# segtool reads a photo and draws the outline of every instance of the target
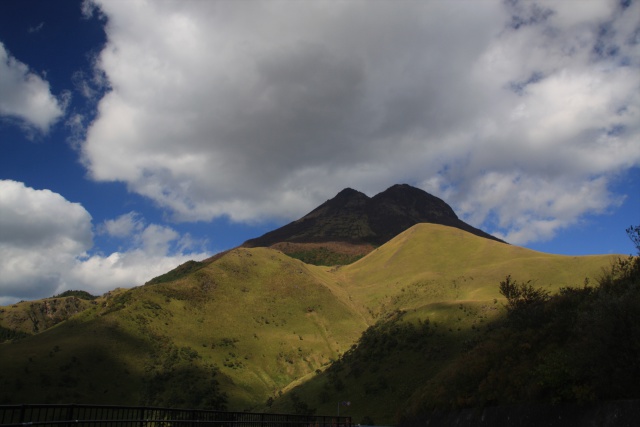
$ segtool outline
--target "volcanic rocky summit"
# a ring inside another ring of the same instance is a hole
[[[420,223],[434,223],[458,228],[484,238],[500,241],[499,239],[460,220],[450,206],[442,200],[422,190],[406,184],[397,184],[372,197],[348,187],[303,217],[282,227],[245,242],[242,247],[273,247],[307,262],[327,265],[348,263],[364,255],[414,225]]]

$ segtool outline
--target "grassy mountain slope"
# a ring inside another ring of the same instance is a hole
[[[87,298],[80,298],[76,296],[62,296],[33,301],[22,301],[13,305],[0,308],[0,328],[5,331],[13,331],[21,334],[25,334],[29,335],[41,332],[78,314],[97,302]],[[3,341],[4,336],[0,335],[0,342]]]
[[[375,249],[375,246],[368,244],[354,244],[346,242],[301,243],[283,242],[279,242],[268,247],[281,251],[291,257],[298,259],[308,264],[317,265],[325,265],[329,266],[350,264],[360,259]]]
[[[176,281],[145,286],[107,296],[101,304],[94,306],[68,321],[37,335],[0,346],[0,388],[5,391],[0,397],[4,402],[84,402],[211,406],[203,401],[194,401],[192,396],[205,393],[169,390],[176,375],[192,383],[208,377],[209,388],[226,392],[229,408],[250,409],[262,404],[291,382],[320,368],[348,348],[366,326],[364,321],[322,282],[327,279],[321,269],[315,272],[303,263],[266,248],[235,250],[199,270]],[[220,383],[218,388],[211,386],[216,380]]]
[[[479,237],[455,228],[434,224],[418,224],[357,262],[339,269],[343,281],[353,299],[373,315],[396,309],[413,309],[429,304],[460,301],[489,301],[500,297],[496,286],[508,273],[520,280],[533,280],[536,286],[554,291],[563,286],[581,284],[585,278],[600,274],[602,267],[608,267],[618,256],[614,255],[592,256],[564,256],[543,253]]]
[[[637,362],[640,346],[640,257],[619,258],[594,284],[562,289],[559,293],[547,295],[531,288],[527,284],[506,280],[500,285],[508,299],[506,316],[493,322],[482,338],[449,362],[446,367],[420,385],[404,411],[403,418],[417,420],[437,409],[444,411],[467,407],[529,403],[557,404],[568,403],[584,405],[610,400],[638,399],[640,395],[640,367]]]
[[[341,408],[341,412],[354,416],[354,422],[389,424],[396,422],[398,413],[423,385],[484,339],[494,322],[505,314],[498,284],[509,274],[555,293],[563,286],[581,286],[586,277],[593,281],[619,257],[613,256],[570,257],[541,253],[484,239],[450,227],[419,223],[359,261],[333,270],[351,299],[375,324],[365,331],[358,343],[323,373],[291,390],[294,400],[288,395],[274,403],[276,411],[294,411],[301,402],[321,413],[336,413],[338,401],[349,400],[352,406]]]
[[[444,225],[418,224],[349,266],[331,267],[309,265],[270,248],[239,248],[158,282],[129,290],[118,290],[99,299],[82,312],[39,334],[0,345],[0,402],[80,402],[229,408],[235,410],[265,410],[268,399],[272,411],[335,413],[338,401],[351,400],[353,406],[341,408],[341,413],[353,415],[358,423],[367,415],[378,423],[394,423],[396,412],[424,382],[438,374],[453,359],[476,344],[487,332],[487,325],[504,313],[497,284],[509,273],[518,280],[530,281],[553,292],[564,285],[578,285],[609,267],[616,256],[570,257],[539,253],[483,238]]]

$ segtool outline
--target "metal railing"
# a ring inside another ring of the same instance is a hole
[[[25,404],[21,405],[0,405],[0,426],[7,427],[15,426],[56,427],[196,427],[351,427],[351,417],[257,413],[147,407],[132,407],[101,405],[70,404],[66,405],[50,404]]]

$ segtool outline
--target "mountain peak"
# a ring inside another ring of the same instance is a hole
[[[334,199],[351,197],[355,197],[364,196],[368,198],[365,194],[361,192],[351,188],[347,187],[339,192],[334,198]]]
[[[454,220],[458,219],[457,215],[449,205],[441,199],[428,193],[421,189],[405,184],[397,184],[378,194],[373,198],[377,203],[386,205],[390,204],[402,207],[407,213],[411,212],[416,219],[423,219],[417,222],[431,222],[438,223],[438,218],[446,218]]]
[[[244,243],[244,247],[269,246],[280,243],[304,244],[328,242],[340,242],[352,245],[368,245],[372,248],[386,242],[405,230],[418,223],[432,223],[456,227],[485,238],[500,240],[461,221],[450,206],[441,199],[407,184],[396,184],[371,198],[364,194],[351,188],[345,188],[334,197],[296,221]]]

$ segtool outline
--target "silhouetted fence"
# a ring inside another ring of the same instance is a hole
[[[147,407],[132,407],[72,404],[68,405],[47,405],[26,404],[22,405],[0,405],[0,425],[4,427],[16,426],[87,427],[245,427],[351,427],[351,418],[326,416],[235,412]]]
[[[465,409],[453,412],[428,412],[420,416],[400,420],[398,427],[421,427],[438,426],[461,427],[589,427],[636,427],[640,425],[640,400],[620,400],[616,401],[597,402],[582,405],[576,404],[526,404]]]

